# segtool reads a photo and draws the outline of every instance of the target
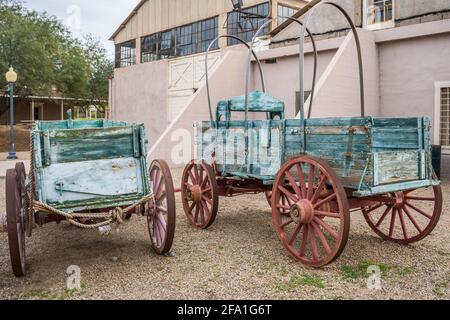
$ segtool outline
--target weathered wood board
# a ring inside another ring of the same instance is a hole
[[[105,208],[128,205],[138,200],[150,192],[149,182],[146,159],[147,149],[147,140],[143,125],[129,124],[123,122],[103,121],[68,121],[38,122],[33,129],[34,139],[34,154],[36,185],[36,195],[38,200],[60,209],[73,211]]]

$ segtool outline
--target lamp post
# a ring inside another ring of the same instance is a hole
[[[7,158],[9,160],[13,160],[17,159],[17,158],[14,146],[14,84],[17,80],[18,77],[17,74],[11,66],[9,70],[6,74],[6,79],[10,86],[10,94],[9,92],[10,100],[10,149],[9,154]]]

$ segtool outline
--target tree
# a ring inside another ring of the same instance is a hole
[[[99,40],[92,35],[87,35],[84,39],[84,49],[86,58],[90,65],[89,84],[88,92],[89,92],[91,104],[97,107],[97,110],[103,113],[105,112],[104,108],[106,104],[101,102],[108,99],[109,89],[109,84],[108,79],[113,75],[114,69],[114,65],[112,61],[108,59],[106,49],[101,45]]]
[[[53,16],[24,8],[23,3],[19,0],[0,0],[0,94],[7,95],[7,82],[1,74],[7,71],[12,65],[19,75],[15,88],[15,94],[21,97],[33,95],[38,96],[51,96],[56,92],[65,97],[84,99],[94,101],[108,99],[108,78],[112,73],[112,63],[106,57],[106,52],[91,35],[83,42],[73,37],[64,25]],[[0,111],[6,104],[1,102]]]

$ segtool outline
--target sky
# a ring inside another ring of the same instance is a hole
[[[39,11],[45,11],[50,14],[55,16],[66,25],[67,25],[74,35],[80,37],[84,34],[90,33],[96,36],[104,45],[108,52],[108,57],[113,58],[114,52],[114,47],[112,42],[108,40],[113,33],[126,18],[138,3],[141,0],[49,0],[25,0],[25,7]]]

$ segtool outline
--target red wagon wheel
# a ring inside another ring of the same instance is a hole
[[[149,207],[149,214],[147,218],[149,232],[154,250],[159,254],[165,254],[169,252],[172,246],[175,232],[176,218],[176,207],[173,182],[170,170],[166,162],[162,160],[155,160],[150,167],[150,171],[151,185],[155,198],[147,204]]]
[[[7,221],[7,227],[8,237],[12,267],[14,275],[18,277],[23,277],[26,273],[26,262],[25,239],[25,216],[26,212],[25,201],[26,190],[25,183],[26,173],[23,163],[17,164],[15,169],[8,170],[6,176],[6,199]]]
[[[440,186],[431,187],[414,190],[410,190],[387,194],[377,197],[380,202],[369,207],[362,208],[364,216],[369,225],[375,233],[385,240],[406,245],[422,240],[430,234],[436,226],[440,218],[442,211],[442,191]]]
[[[190,223],[194,226],[202,229],[206,229],[212,225],[216,218],[217,214],[219,197],[216,176],[212,167],[203,161],[202,163],[197,165],[193,160],[185,168],[182,178],[182,200],[185,213]]]
[[[278,174],[273,187],[272,208],[273,221],[277,232],[284,246],[292,256],[303,264],[314,267],[321,267],[330,263],[337,259],[343,251],[348,239],[350,223],[349,206],[345,191],[338,177],[330,166],[324,161],[310,157],[304,156],[289,161],[283,166]],[[284,195],[289,201],[289,205],[284,205],[279,201]],[[290,212],[287,218],[283,213],[284,209]]]

